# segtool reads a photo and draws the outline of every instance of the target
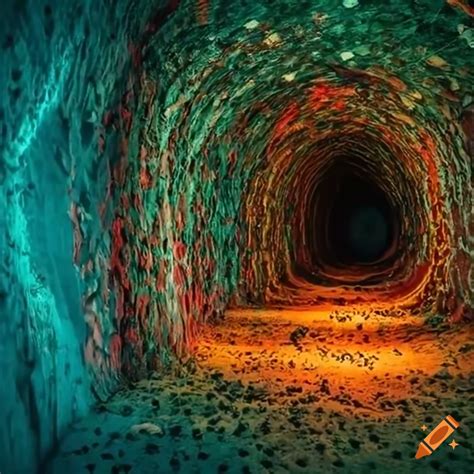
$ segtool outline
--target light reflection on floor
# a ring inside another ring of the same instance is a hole
[[[473,464],[474,396],[474,332],[472,326],[444,327],[427,323],[424,318],[390,312],[387,308],[347,308],[239,310],[229,310],[222,322],[203,328],[192,359],[185,366],[168,373],[160,373],[119,393],[92,415],[77,425],[65,439],[52,466],[52,472],[213,473],[382,473],[386,474],[454,472],[469,472]],[[431,430],[449,413],[462,424],[453,437],[459,445],[455,450],[445,443],[430,456],[419,460],[414,459],[417,445],[426,434],[420,429],[424,424]],[[133,427],[142,423],[151,423],[158,428],[156,433],[136,433]]]

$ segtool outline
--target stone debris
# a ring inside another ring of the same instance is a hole
[[[65,438],[51,467],[51,474],[77,471],[80,466],[93,466],[93,472],[112,472],[113,467],[149,474],[160,472],[184,472],[315,473],[315,466],[341,469],[350,464],[353,473],[374,472],[428,474],[427,466],[413,464],[414,451],[424,434],[420,427],[424,424],[433,428],[438,422],[437,413],[449,413],[463,424],[461,446],[452,456],[448,447],[436,461],[438,466],[433,472],[467,472],[472,464],[474,421],[470,408],[474,376],[469,374],[470,360],[474,347],[472,329],[460,334],[454,330],[426,333],[422,320],[411,316],[393,317],[380,334],[375,331],[389,317],[390,309],[381,309],[376,312],[354,311],[350,318],[329,319],[330,313],[283,310],[234,310],[228,313],[225,322],[205,328],[195,354],[196,371],[189,373],[184,367],[173,373],[162,373],[114,396],[100,413],[84,420]],[[157,420],[153,402],[158,396],[160,400],[159,422],[163,429],[155,439],[140,435],[142,427],[157,427],[156,423],[137,423],[134,430],[128,429],[130,418]],[[457,365],[446,367],[447,362],[454,353],[459,357]],[[133,415],[123,416],[122,406],[134,406]]]
[[[371,53],[370,47],[366,45],[361,45],[354,48],[353,51],[356,55],[364,57],[370,55]]]
[[[346,8],[350,9],[355,7],[359,5],[359,0],[343,0],[343,6]]]
[[[340,56],[343,61],[347,61],[353,58],[354,58],[354,53],[353,53],[349,51],[345,51],[340,54]]]
[[[248,22],[243,26],[247,29],[250,30],[252,30],[258,27],[260,23],[256,20],[252,20]]]
[[[426,61],[427,64],[432,67],[442,69],[450,69],[450,66],[448,62],[444,59],[438,55],[431,55]]]
[[[264,41],[264,44],[270,47],[274,47],[280,45],[282,41],[280,36],[279,34],[275,32],[266,37]]]
[[[474,28],[470,28],[465,26],[465,25],[460,24],[459,26],[458,24],[458,31],[462,39],[465,40],[470,48],[474,48]]]
[[[86,423],[84,433],[71,433],[69,459],[78,468],[107,473],[136,463],[157,444],[161,452],[146,456],[153,472],[184,469],[197,459],[197,435],[213,472],[227,468],[223,458],[239,458],[227,435],[240,415],[249,429],[235,437],[249,453],[241,470],[255,466],[275,472],[314,468],[314,461],[300,467],[319,439],[330,470],[350,469],[351,460],[331,449],[340,434],[348,450],[356,449],[343,430],[353,429],[351,440],[367,439],[351,422],[339,429],[338,416],[405,417],[405,421],[381,424],[380,443],[392,442],[390,435],[412,443],[413,418],[425,416],[426,407],[458,411],[465,419],[467,441],[454,453],[455,460],[434,459],[437,471],[466,472],[456,453],[470,450],[469,392],[456,386],[457,371],[472,354],[458,349],[446,326],[472,317],[471,157],[474,153],[472,22],[468,0],[449,1],[467,8],[452,9],[430,0],[350,1],[313,2],[201,0],[194,2],[142,0],[35,2],[5,0],[1,13],[2,77],[0,188],[4,203],[0,295],[4,339],[2,419],[14,420],[3,425],[1,460],[16,454],[18,472],[34,472],[40,456],[75,419],[87,414],[93,399],[107,400]],[[383,176],[400,204],[408,247],[405,278],[394,267],[369,276],[370,284],[351,289],[353,280],[322,265],[310,270],[314,285],[296,275],[287,242],[295,242],[299,226],[287,224],[285,216],[296,215],[301,179],[326,166],[335,155],[334,142],[369,160],[362,163],[367,172],[375,159],[374,176]],[[218,321],[228,304],[327,305],[339,308],[329,321],[289,321],[283,328],[277,313],[271,324],[228,320],[235,330],[231,336],[223,324],[209,341],[199,341],[196,366],[180,379],[156,373],[149,387],[133,384],[111,398],[122,379],[138,380],[176,356],[187,357],[202,322]],[[403,289],[410,292],[409,301],[441,313],[421,329],[394,304]],[[373,461],[361,459],[363,473],[393,461],[394,472],[404,472],[406,465],[383,446]],[[130,432],[131,424],[159,423],[164,432],[159,443]],[[414,375],[431,387],[416,394],[406,390],[407,408],[394,402]],[[453,380],[419,373],[420,358],[432,368],[445,360]],[[266,432],[260,452],[246,434],[260,428]],[[294,345],[288,337],[298,325],[310,328]],[[394,323],[406,317],[416,328],[412,331]],[[273,202],[286,203],[288,212],[275,213]],[[452,354],[437,345],[443,340],[454,344]],[[381,297],[387,305],[370,311],[372,303]],[[210,377],[209,367],[222,371],[218,381]],[[351,310],[353,304],[365,307],[365,317]],[[288,415],[292,404],[301,409],[302,416]],[[277,435],[289,424],[300,431]],[[369,398],[376,393],[387,393],[392,407],[381,397]],[[386,320],[380,330],[370,322]]]
[[[135,434],[146,433],[152,435],[163,435],[163,431],[161,427],[153,423],[144,423],[133,425],[130,430],[131,433]]]
[[[295,80],[296,74],[297,73],[288,73],[282,76],[282,78],[287,82],[291,82]]]

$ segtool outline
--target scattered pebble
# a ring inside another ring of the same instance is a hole
[[[422,436],[419,427],[424,423],[433,427],[438,420],[432,413],[445,412],[461,419],[467,437],[474,429],[474,424],[466,398],[472,391],[472,380],[451,362],[454,355],[467,360],[474,347],[470,333],[456,334],[456,344],[449,344],[451,334],[440,331],[427,335],[422,319],[419,327],[403,318],[393,309],[351,312],[345,308],[332,311],[320,319],[293,321],[280,311],[266,323],[257,324],[243,314],[228,313],[225,325],[205,327],[196,354],[196,369],[191,376],[185,371],[177,375],[160,374],[143,385],[120,392],[109,401],[101,412],[86,419],[63,442],[52,474],[85,470],[89,472],[139,472],[153,474],[159,465],[164,472],[294,472],[313,474],[315,464],[341,473],[350,464],[355,472],[409,472],[412,460],[403,449]],[[449,460],[452,472],[465,472],[467,465],[461,456]],[[136,421],[151,420],[128,428],[131,418],[122,416],[123,406],[131,406]],[[371,466],[357,461],[357,455],[371,451]],[[414,351],[423,357],[422,368],[411,355]],[[96,443],[91,447],[86,442],[92,435]],[[448,469],[440,462],[439,471]]]
[[[371,52],[370,48],[366,45],[361,45],[354,48],[353,51],[356,55],[364,57],[365,56],[367,56],[371,54]]]
[[[295,80],[296,74],[297,73],[287,73],[289,74],[285,74],[281,77],[287,82],[291,82]]]
[[[258,27],[260,23],[256,20],[252,20],[248,22],[243,26],[248,30],[252,30]]]
[[[279,45],[282,41],[278,33],[273,33],[271,34],[265,38],[264,43],[266,45],[270,47],[274,47]]]
[[[354,53],[350,52],[351,51],[341,52],[340,56],[343,61],[347,61],[353,58],[354,58]]]
[[[343,0],[343,6],[346,8],[350,9],[355,7],[359,5],[359,0]]]
[[[130,430],[132,434],[145,433],[153,435],[161,435],[163,434],[163,430],[157,425],[152,423],[143,423],[141,424],[133,425]]]

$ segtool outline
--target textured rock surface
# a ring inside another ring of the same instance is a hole
[[[152,2],[141,8],[144,17],[131,17],[131,10],[138,2],[58,2],[3,2],[0,23],[0,81],[3,89],[0,98],[0,198],[1,205],[0,260],[0,368],[3,378],[0,394],[0,469],[4,472],[31,472],[70,422],[86,412],[91,401],[90,378],[84,364],[84,341],[88,339],[86,351],[94,376],[93,390],[99,394],[108,393],[117,368],[110,359],[108,342],[114,332],[114,313],[109,311],[107,273],[110,266],[110,248],[111,202],[99,208],[112,184],[110,170],[117,158],[119,139],[117,131],[104,131],[102,117],[107,108],[115,105],[126,90],[131,61],[128,49],[130,38],[144,27]],[[85,263],[93,258],[93,272],[85,272]],[[107,133],[108,147],[101,148],[102,138]]]
[[[0,333],[2,337],[0,364],[4,378],[0,395],[0,469],[30,473],[70,421],[85,412],[93,397],[103,399],[117,386],[122,374],[137,379],[177,355],[185,356],[200,323],[221,314],[229,301],[235,304],[302,304],[389,301],[400,307],[437,312],[453,321],[472,316],[473,294],[472,149],[473,59],[463,33],[473,26],[461,0],[456,10],[435,2],[366,2],[347,10],[340,1],[157,1],[122,0],[53,2],[20,0],[3,2],[0,24],[0,83],[4,88],[0,101],[0,252]],[[358,163],[391,197],[402,217],[393,259],[366,274],[359,267],[341,269],[319,255],[307,240],[308,192],[320,181],[321,171],[336,155],[350,151]]]
[[[197,473],[295,473],[394,474],[407,473],[468,472],[473,461],[472,366],[473,330],[462,333],[448,328],[426,327],[420,318],[407,315],[402,319],[387,307],[375,312],[354,309],[348,310],[237,310],[226,313],[223,324],[207,327],[196,349],[196,363],[177,373],[158,374],[119,393],[100,408],[99,412],[77,424],[64,441],[49,471],[59,474],[64,472]],[[454,450],[445,442],[431,457],[418,460],[414,458],[418,443],[425,435],[421,429],[424,424],[431,430],[448,412],[461,424],[453,437],[460,445]],[[133,427],[148,422],[160,429],[138,431]]]
[[[473,90],[472,64],[455,27],[462,17],[451,10],[409,2],[385,5],[382,13],[373,2],[349,11],[337,2],[305,3],[294,9],[289,3],[197,2],[194,16],[185,1],[141,51],[142,74],[138,113],[129,142],[129,177],[121,191],[122,208],[114,223],[118,305],[125,367],[138,376],[154,365],[156,349],[182,351],[193,338],[195,325],[211,314],[220,313],[230,296],[237,303],[313,304],[317,302],[394,300],[401,306],[437,311],[447,315],[470,315],[472,302],[472,196],[462,190],[471,187],[472,171],[461,120],[463,99]],[[321,259],[311,264],[317,271],[310,284],[294,267],[307,270],[311,246],[305,239],[308,216],[308,190],[315,188],[325,166],[340,154],[349,152],[358,158],[357,166],[368,173],[392,199],[402,216],[400,234],[393,251],[398,257],[374,270],[369,288],[326,290],[328,285],[346,285],[367,277],[360,268],[342,270]],[[351,60],[341,65],[340,54],[352,50]]]

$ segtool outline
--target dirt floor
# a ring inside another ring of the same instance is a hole
[[[474,327],[442,328],[437,322],[392,311],[388,308],[370,311],[353,307],[345,310],[282,310],[231,310],[220,323],[204,328],[193,359],[177,373],[159,374],[115,395],[111,400],[75,426],[65,438],[48,472],[61,473],[289,473],[439,473],[471,474],[474,470],[474,331]],[[419,443],[446,415],[452,415],[461,425],[430,457],[414,459]],[[454,438],[459,446],[449,445]]]

